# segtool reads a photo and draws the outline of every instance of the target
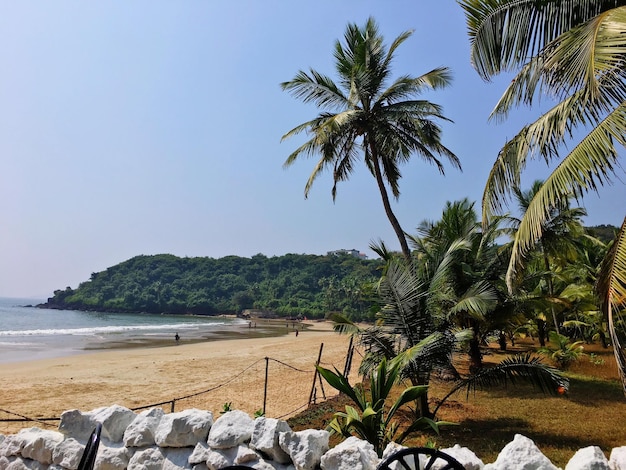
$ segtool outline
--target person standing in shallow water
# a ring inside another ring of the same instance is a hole
[[[178,345],[180,338],[180,337],[178,333],[176,332],[175,336],[175,340]]]

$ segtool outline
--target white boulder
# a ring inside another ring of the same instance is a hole
[[[119,443],[111,443],[104,441],[100,443],[96,460],[96,466],[98,470],[123,470],[127,468],[131,457],[133,453],[133,450]]]
[[[238,446],[240,444],[250,441],[254,427],[254,421],[246,412],[235,410],[222,414],[213,424],[208,435],[208,443],[209,447],[217,449],[225,449]]]
[[[190,467],[188,460],[193,450],[194,449],[188,448],[170,448],[165,450],[165,458],[163,462],[162,470],[172,470],[189,469]]]
[[[466,447],[462,447],[457,444],[450,448],[439,449],[443,452],[450,456],[456,460],[464,466],[465,470],[482,470],[485,465],[481,459],[477,457],[475,453]],[[438,465],[437,463],[434,465]]]
[[[52,460],[53,463],[68,469],[76,469],[81,459],[85,446],[72,437],[65,439],[56,446],[53,451]]]
[[[356,437],[350,437],[335,447],[324,454],[321,458],[321,470],[375,470],[379,462],[379,458],[372,444]]]
[[[612,449],[609,459],[609,467],[613,470],[626,470],[626,446],[622,446],[620,447]]]
[[[48,470],[48,465],[38,462],[34,460],[26,459],[19,457],[13,457],[8,464],[4,467],[0,466],[0,469],[7,470]]]
[[[257,450],[272,460],[281,463],[286,463],[290,462],[290,456],[279,446],[279,434],[282,432],[290,432],[291,428],[286,421],[272,418],[260,417],[254,420],[254,425],[250,443],[250,447]]]
[[[160,420],[154,435],[156,444],[161,447],[193,447],[199,442],[207,439],[208,434],[213,422],[213,416],[211,412],[194,409],[190,409],[175,413],[165,414]]]
[[[72,410],[68,410],[62,413],[60,418],[59,431],[66,436],[81,441],[86,441],[89,437],[95,427],[95,422],[93,421],[91,413],[84,413],[78,410],[74,409]]]
[[[21,430],[17,435],[10,435],[5,438],[0,444],[0,456],[6,457],[19,456],[25,443]]]
[[[499,454],[495,462],[484,466],[484,470],[558,470],[558,467],[554,466],[547,457],[543,455],[532,440],[520,434],[516,434],[513,441],[507,444]]]
[[[128,470],[160,470],[163,468],[163,464],[165,460],[165,456],[161,448],[155,446],[139,450],[134,453],[130,459],[128,465]]]
[[[564,470],[609,470],[609,463],[606,457],[600,448],[596,446],[588,446],[577,451],[569,461]]]
[[[64,435],[58,431],[43,430],[36,427],[20,431],[18,435],[23,437],[21,456],[28,459],[35,460],[44,464],[48,464],[52,463],[52,456],[54,448],[64,439]]]
[[[164,411],[160,408],[153,408],[143,411],[134,417],[134,419],[126,428],[123,435],[123,442],[128,447],[145,447],[155,445],[155,433],[160,421],[164,415]]]
[[[102,437],[114,442],[121,442],[125,431],[129,424],[135,419],[136,415],[133,411],[125,407],[118,405],[112,405],[112,406],[92,411],[91,414],[92,420],[96,423],[102,423]]]
[[[305,430],[297,432],[290,431],[279,434],[279,442],[280,446],[290,457],[296,469],[297,470],[312,470],[320,464],[322,455],[329,449],[329,432],[324,430]]]
[[[229,466],[234,464],[235,459],[237,456],[237,448],[230,448],[228,449],[209,449],[206,461],[206,464],[209,470],[218,470],[224,467]]]

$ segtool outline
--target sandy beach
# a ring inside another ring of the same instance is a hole
[[[17,418],[16,414],[38,419],[58,417],[64,411],[71,409],[87,411],[100,407],[118,404],[132,409],[165,402],[161,407],[168,413],[173,399],[175,411],[191,408],[206,409],[218,416],[225,403],[251,414],[263,408],[266,368],[267,376],[266,417],[287,417],[307,407],[314,380],[314,366],[323,343],[321,365],[343,371],[350,338],[333,333],[330,323],[310,322],[297,336],[293,330],[284,336],[220,340],[189,344],[182,343],[165,347],[119,349],[27,362],[0,364],[0,371],[3,381],[0,403],[0,419]],[[32,426],[55,429],[59,422],[0,422],[0,434],[10,434]],[[318,382],[314,396],[319,400],[325,396],[334,396],[337,392],[324,383],[323,391]],[[355,353],[351,377],[355,380],[360,356]]]

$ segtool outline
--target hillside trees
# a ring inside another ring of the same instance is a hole
[[[361,285],[374,282],[378,275],[379,261],[360,259],[350,256],[287,255],[269,258],[259,254],[249,258],[230,256],[218,259],[208,258],[181,258],[171,255],[138,256],[98,273],[93,273],[90,279],[80,284],[78,288],[55,291],[54,296],[47,301],[49,307],[128,312],[209,314],[238,313],[247,308],[264,309],[283,316],[297,316],[322,317],[327,313],[329,306],[323,286],[327,279],[334,279],[341,288],[332,304],[332,308],[359,320],[367,310],[368,304],[361,294]]]

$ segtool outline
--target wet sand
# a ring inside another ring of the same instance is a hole
[[[258,319],[259,328],[242,328],[233,338],[187,343],[183,337],[177,346],[172,340],[171,345],[109,345],[113,349],[76,355],[25,362],[0,364],[0,376],[4,379],[0,400],[0,419],[18,418],[16,414],[38,419],[59,417],[62,412],[71,409],[86,411],[115,404],[132,408],[159,406],[169,413],[173,405],[175,411],[192,408],[210,410],[217,416],[227,402],[232,408],[243,410],[251,414],[265,406],[266,416],[284,418],[306,408],[313,389],[315,364],[323,343],[321,365],[343,371],[350,338],[333,332],[330,324],[325,322],[308,322],[305,329],[301,326],[297,336],[292,325],[284,322],[275,325],[282,336],[268,336]],[[59,422],[46,420],[42,422],[0,422],[0,433],[8,434],[33,426],[55,429]],[[313,397],[319,401],[325,396],[334,396],[337,392],[324,383],[322,388],[317,379]],[[351,379],[356,382],[359,354],[354,354]]]

